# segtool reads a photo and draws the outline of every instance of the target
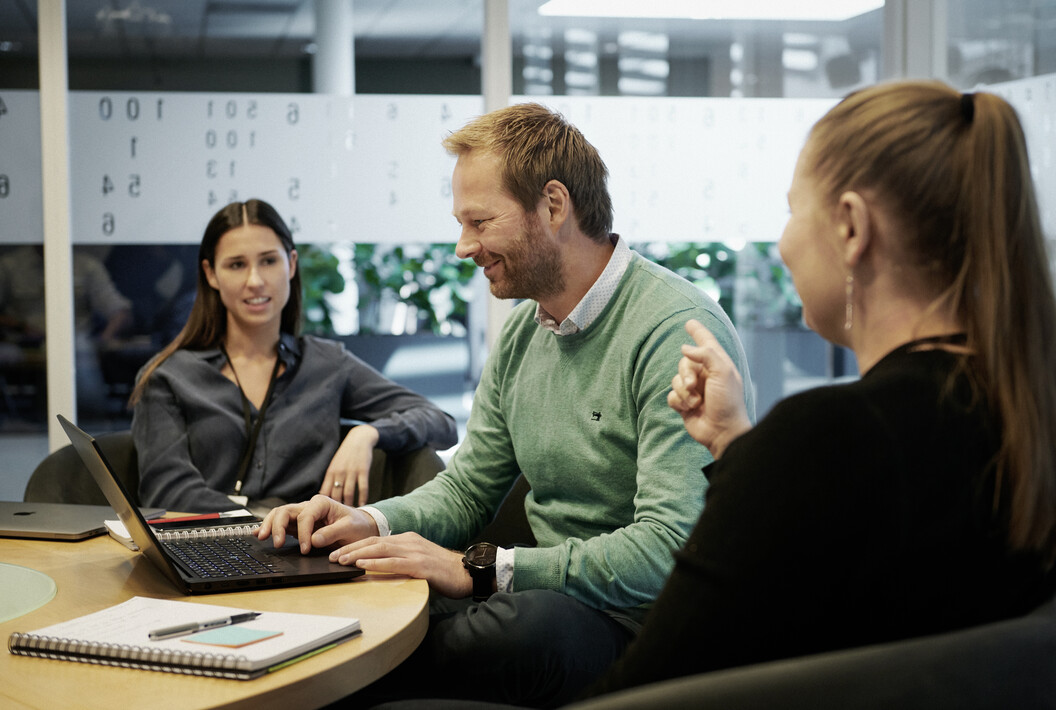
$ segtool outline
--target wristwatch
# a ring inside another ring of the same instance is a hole
[[[471,546],[464,552],[463,565],[468,570],[473,582],[473,601],[479,602],[487,600],[492,595],[496,576],[495,566],[498,547],[493,543],[481,542]]]

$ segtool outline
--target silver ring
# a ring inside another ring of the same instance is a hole
[[[340,482],[336,482],[332,484],[332,487],[337,488],[342,486],[342,483]]]

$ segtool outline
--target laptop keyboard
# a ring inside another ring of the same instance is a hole
[[[189,569],[202,578],[226,578],[275,572],[277,566],[257,559],[251,555],[251,544],[243,538],[219,538],[215,539],[176,540],[164,543]]]

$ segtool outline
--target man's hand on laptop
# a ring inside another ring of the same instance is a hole
[[[307,554],[314,548],[324,548],[336,545],[344,545],[380,534],[377,525],[370,515],[360,510],[342,504],[327,496],[315,495],[310,501],[282,506],[273,509],[266,515],[257,532],[257,538],[263,541],[271,537],[275,546],[280,547],[284,544],[287,534],[296,534],[302,554]]]
[[[310,501],[276,507],[267,514],[256,534],[261,541],[270,537],[277,548],[284,544],[287,534],[297,534],[301,551],[306,554],[314,548],[337,547],[330,552],[329,559],[346,566],[354,565],[364,570],[399,574],[424,579],[439,593],[452,598],[465,598],[473,593],[472,579],[462,563],[463,553],[443,548],[413,532],[381,537],[375,520],[364,511],[344,505],[327,496],[315,495]]]
[[[463,564],[463,553],[447,549],[428,540],[416,533],[407,532],[383,537],[368,537],[346,545],[330,553],[330,560],[345,565],[354,565],[364,570],[405,575],[427,581],[432,589],[445,596],[455,599],[467,597],[473,593],[472,579]]]

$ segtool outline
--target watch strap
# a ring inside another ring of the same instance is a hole
[[[493,583],[496,578],[496,574],[494,565],[485,568],[469,569],[473,583],[473,601],[478,602],[486,601],[493,594]]]

